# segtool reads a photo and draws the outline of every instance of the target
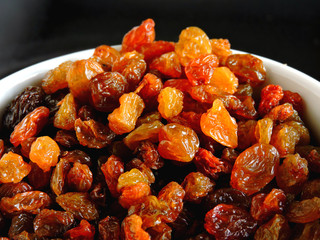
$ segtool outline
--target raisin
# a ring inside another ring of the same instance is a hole
[[[94,238],[95,233],[95,229],[93,225],[91,225],[88,221],[84,220],[81,220],[80,224],[77,227],[67,230],[64,235],[64,239],[73,239],[77,240],[84,239],[93,240]]]
[[[255,120],[248,120],[246,121],[240,121],[236,124],[238,124],[238,139],[241,139],[241,141],[238,141],[238,149],[244,150],[249,147],[256,143],[257,143],[257,139],[256,132],[257,121]]]
[[[156,196],[150,195],[144,198],[140,203],[131,206],[128,211],[128,215],[136,214],[137,215],[142,218],[142,228],[145,229],[152,227],[160,223],[162,219],[167,213],[169,210],[167,203],[163,201],[159,201],[159,200]]]
[[[223,203],[223,204],[234,205],[243,209],[247,210],[250,208],[251,200],[246,194],[236,189],[230,188],[220,188],[211,193],[208,194],[204,199],[203,203],[206,210],[208,211],[212,209],[216,206]]]
[[[134,91],[142,78],[147,68],[147,64],[146,63],[143,59],[143,55],[135,51],[131,51],[133,52],[127,52],[115,61],[112,70],[112,72],[117,72],[123,75],[127,81],[129,85],[129,91]]]
[[[36,140],[36,137],[31,137],[26,139],[22,142],[21,143],[21,153],[24,157],[29,158],[29,155],[32,143]]]
[[[320,173],[320,148],[309,145],[305,146],[297,146],[295,151],[301,155],[301,157],[305,158],[308,162],[309,169],[310,171]]]
[[[137,127],[143,124],[144,123],[149,123],[153,122],[157,120],[161,121],[162,118],[160,113],[157,111],[153,111],[155,112],[150,112],[138,118],[136,125]]]
[[[51,138],[47,136],[42,136],[44,137],[39,137],[32,143],[30,152],[29,156],[31,161],[35,163],[45,172],[50,171],[51,167],[56,165],[58,161],[58,158],[60,154],[60,149],[57,143]]]
[[[117,134],[121,134],[130,132],[131,131],[135,128],[136,122],[138,118],[141,114],[145,106],[143,101],[140,96],[132,92],[131,93],[122,95],[119,100],[120,102],[120,107],[116,109],[108,116],[109,124],[110,129]]]
[[[188,79],[193,86],[198,85],[207,84],[211,84],[213,75],[214,72],[216,67],[218,67],[219,63],[218,57],[212,54],[205,54],[195,58],[188,62],[185,68],[185,72]]]
[[[74,131],[60,130],[58,130],[54,139],[57,143],[65,147],[71,148],[77,145],[79,145],[79,143],[77,139],[76,135]]]
[[[119,193],[125,187],[133,186],[134,185],[141,182],[142,183],[144,183],[149,184],[149,180],[147,176],[139,170],[136,168],[134,168],[129,171],[125,172],[120,175],[118,179],[117,190]]]
[[[196,133],[192,129],[179,124],[171,123],[161,128],[159,135],[159,140],[158,151],[162,158],[184,162],[188,162],[192,161],[192,160],[199,148],[199,140]]]
[[[175,51],[180,59],[180,63],[184,66],[186,66],[189,61],[203,54],[209,54],[212,52],[212,48],[208,37],[204,31],[197,27],[189,27],[181,31],[179,36],[179,40],[177,44],[176,42],[175,49]]]
[[[204,225],[206,230],[211,234],[218,240],[241,239],[247,238],[255,232],[257,225],[256,221],[251,217],[249,213],[241,208],[231,205],[223,204],[219,204],[207,213],[205,217],[205,223]]]
[[[91,171],[87,165],[76,162],[73,166],[69,171],[67,175],[67,181],[68,187],[71,191],[82,192],[87,192],[91,187],[93,180],[93,176]]]
[[[151,240],[151,238],[149,234],[145,231],[142,228],[142,219],[138,215],[134,214],[130,216],[128,216],[123,220],[122,224],[122,228],[124,233],[125,239],[130,240]]]
[[[90,200],[89,195],[88,193],[76,192],[70,192],[57,196],[56,201],[62,208],[68,212],[72,213],[76,219],[80,219],[78,220],[84,219],[89,221],[98,219],[99,215],[98,211],[96,207],[92,201]]]
[[[306,223],[314,221],[320,218],[320,198],[316,197],[313,197],[315,198],[303,200],[298,202],[293,202],[289,207],[287,210],[286,214],[286,218],[287,218],[289,222],[300,223]]]
[[[155,37],[155,32],[154,28],[155,24],[153,20],[151,19],[145,19],[140,25],[135,27],[125,34],[122,41],[122,52],[128,52],[134,50],[139,50],[142,45],[146,44],[151,43],[154,41]]]
[[[199,172],[190,172],[185,178],[181,185],[184,189],[185,191],[185,195],[184,200],[198,203],[199,202],[210,192],[214,189],[215,183],[211,181],[208,177]]]
[[[283,93],[283,97],[280,101],[280,104],[289,103],[293,106],[293,107],[299,114],[301,116],[303,115],[304,107],[304,105],[303,100],[299,93],[293,92],[288,90],[284,90]]]
[[[294,112],[294,110],[291,104],[287,103],[284,104],[276,106],[270,110],[267,114],[265,114],[264,118],[268,118],[274,121],[275,122],[283,122],[293,116]]]
[[[158,101],[159,103],[158,110],[163,118],[168,119],[169,119],[176,116],[182,111],[183,107],[183,93],[179,90],[175,88],[168,87],[164,88],[163,88],[158,96]]]
[[[147,63],[151,62],[152,59],[160,56],[163,54],[174,51],[175,47],[175,43],[173,42],[163,41],[159,40],[161,41],[152,41],[154,42],[143,44],[138,51],[144,55],[144,59]]]
[[[97,47],[96,47],[93,54],[93,58],[100,64],[101,64],[105,72],[106,71],[110,71],[112,68],[114,62],[120,57],[120,53],[115,49],[114,48],[107,45],[101,45]]]
[[[289,240],[290,238],[290,228],[286,219],[283,215],[277,214],[272,218],[272,219],[258,228],[254,236],[254,239],[257,240],[280,239],[283,240]],[[308,239],[310,238],[305,238]]]
[[[212,53],[216,55],[218,57],[220,65],[225,65],[226,60],[228,56],[232,54],[231,47],[230,43],[228,39],[210,39],[210,43],[212,48]]]
[[[255,129],[255,136],[258,142],[261,143],[269,144],[271,139],[272,131],[273,127],[273,123],[272,119],[268,118],[265,117],[265,118],[258,120]]]
[[[116,136],[114,132],[110,130],[108,126],[106,126],[103,124],[92,119],[91,119],[87,121],[82,121],[79,117],[75,122],[74,126],[75,128],[76,135],[78,140],[81,145],[86,146],[90,148],[96,148],[98,149],[103,148],[110,144]]]
[[[209,83],[210,85],[214,86],[220,91],[227,94],[233,94],[237,91],[238,85],[238,80],[236,76],[231,72],[229,68],[225,67],[218,67],[216,68],[215,68],[212,74],[211,79]]]
[[[77,118],[77,106],[74,98],[72,94],[70,93],[66,95],[62,101],[59,109],[56,113],[54,117],[54,127],[67,130],[71,130],[74,129],[74,123]]]
[[[176,182],[171,182],[166,185],[166,186],[162,188],[158,195],[159,200],[164,202],[168,205],[170,209],[167,213],[167,214],[163,216],[163,220],[168,223],[169,222],[173,222],[176,220],[183,208],[183,200],[185,196],[185,192],[182,186],[180,185]]]
[[[250,83],[253,87],[261,85],[266,79],[266,71],[262,61],[258,58],[250,54],[233,54],[228,56],[226,60],[226,65],[239,79],[241,83],[245,82],[246,83]]]
[[[126,164],[126,168],[127,170],[128,171],[135,168],[139,170],[147,177],[149,185],[155,182],[155,177],[151,169],[149,167],[148,168],[144,162],[137,158],[135,158]]]
[[[71,167],[70,163],[64,158],[61,158],[60,160],[54,169],[51,177],[50,186],[53,192],[57,195],[63,194],[66,188],[66,187],[65,183],[67,174]]]
[[[46,193],[39,191],[26,191],[28,192],[18,193],[12,197],[5,197],[1,199],[0,206],[1,212],[6,215],[14,215],[19,214],[23,212],[35,214],[39,213],[41,209],[48,207],[51,203],[51,199],[50,198]]]
[[[160,92],[163,87],[163,84],[160,78],[159,78],[155,75],[151,73],[147,73],[143,78],[135,91],[143,100],[145,104],[146,108],[145,111],[152,111],[156,110],[157,106],[157,99]]]
[[[34,231],[38,237],[58,237],[71,227],[74,221],[74,217],[73,217],[72,213],[68,212],[58,211],[46,209],[43,209],[36,217],[33,224],[34,226]]]
[[[182,71],[178,55],[173,51],[171,52],[165,53],[160,56],[153,59],[149,66],[150,70],[156,70],[161,73],[164,78],[180,78]]]
[[[270,219],[274,214],[280,214],[283,212],[286,202],[286,196],[284,192],[280,189],[272,189],[270,193],[266,194],[262,193],[255,195],[252,199],[250,212],[252,217],[256,220],[263,222]]]
[[[7,108],[3,116],[3,124],[7,129],[11,130],[20,122],[21,122],[24,117],[38,107],[42,105],[44,101],[45,95],[41,87],[31,86],[26,88],[25,88],[23,92],[22,92],[16,97],[14,99]]]
[[[91,96],[90,100],[93,106],[99,111],[108,112],[112,112],[115,108],[119,107],[119,99],[124,93],[128,92],[129,85],[127,81],[124,76],[117,72],[104,72],[95,76],[90,82],[90,90]]]
[[[117,190],[118,180],[119,176],[124,173],[124,165],[120,158],[114,155],[111,155],[108,159],[101,167],[101,169],[105,177],[106,182],[110,192],[113,197],[117,197],[119,194]]]
[[[308,170],[308,163],[306,159],[302,158],[301,158],[299,154],[294,154],[296,155],[289,155],[284,159],[277,172],[276,178],[278,186],[282,189],[287,193],[294,193],[296,194],[301,192],[303,186],[307,180],[309,171]]]
[[[8,235],[10,238],[14,238],[17,235],[24,231],[31,232],[33,232],[33,222],[34,218],[33,215],[25,213],[22,213],[18,215],[13,217],[12,220],[9,231],[8,230]]]
[[[91,119],[95,120],[99,120],[98,117],[98,112],[90,105],[82,105],[78,111],[78,117],[83,121],[87,121]]]
[[[250,84],[246,83],[248,84],[239,84],[237,90],[235,94],[237,96],[252,96],[253,94],[253,88]]]
[[[93,184],[92,190],[90,192],[90,198],[95,204],[99,206],[106,207],[106,203],[107,195],[106,191],[105,184],[104,184],[100,182],[94,185]]]
[[[10,198],[15,196],[16,194],[25,192],[33,190],[31,186],[28,183],[24,182],[21,182],[17,183],[3,183],[0,187],[0,199],[4,197],[8,197]]]
[[[303,227],[303,229],[301,233],[297,239],[300,240],[306,239],[315,240],[320,238],[320,226],[319,219],[312,222],[308,223],[306,223]]]
[[[147,230],[151,237],[151,239],[158,240],[170,240],[171,238],[171,234],[172,230],[168,225],[164,223],[161,223],[157,225],[148,229]]]
[[[156,145],[151,142],[147,140],[147,141],[141,141],[137,149],[138,155],[139,158],[143,160],[147,167],[157,170],[164,166],[164,162],[162,158],[160,158],[160,155],[158,151],[157,150]]]
[[[31,170],[31,166],[27,163],[23,161],[23,158],[19,155],[15,153],[11,152],[8,153],[3,155],[1,159],[0,160],[0,182],[3,183],[9,183],[11,182],[16,183],[20,182],[23,178],[29,174]]]
[[[111,216],[107,216],[107,217],[99,221],[98,227],[99,231],[99,240],[107,240],[111,239],[118,240],[120,239],[120,221],[115,217]]]
[[[202,114],[201,118],[200,123],[201,128],[204,134],[212,138],[221,144],[229,147],[233,148],[237,147],[238,143],[237,134],[237,124],[234,118],[231,117],[229,113],[225,108],[221,100],[217,99],[213,102],[212,108],[207,111],[207,113]]]
[[[196,166],[198,171],[209,177],[213,179],[218,179],[219,176],[224,173],[228,173],[231,172],[231,166],[230,168],[226,162],[220,161],[220,159],[216,157],[209,151],[205,149],[201,148],[200,148],[198,152],[196,154],[193,160]]]
[[[79,163],[88,165],[89,167],[92,165],[92,161],[90,156],[86,153],[83,151],[76,149],[71,151],[66,151],[61,154],[61,159],[65,159],[66,161],[70,163],[74,163],[78,162]]]
[[[156,120],[156,121],[149,123],[145,123],[141,125],[134,130],[126,136],[123,140],[123,141],[126,145],[128,147],[133,150],[136,149],[141,141],[147,140],[153,142],[158,142],[158,135],[160,131],[160,129],[164,126],[160,121]]]
[[[304,185],[302,189],[301,195],[301,199],[303,200],[306,199],[310,199],[314,197],[319,197],[320,199],[320,179],[313,179],[315,180],[307,181]]]
[[[30,162],[31,170],[28,176],[28,180],[30,184],[33,188],[38,190],[46,188],[49,185],[51,176],[51,171],[43,171],[36,163]]]
[[[252,146],[241,153],[236,160],[231,175],[231,181],[230,183],[232,187],[241,191],[249,195],[257,192],[269,183],[274,177],[276,173],[279,166],[279,154],[275,147],[271,145],[267,144],[261,144],[259,143]]]
[[[50,94],[54,93],[60,89],[63,89],[68,87],[68,83],[66,79],[67,74],[69,70],[69,69],[73,62],[71,61],[66,61],[62,63],[57,67],[47,72],[45,76],[42,80],[41,85],[42,89],[44,90],[46,94]]]
[[[164,87],[170,87],[175,88],[183,92],[183,93],[187,93],[191,91],[192,86],[188,80],[189,79],[170,79],[166,81],[165,80],[163,88]]]
[[[310,135],[309,131],[304,125],[302,122],[294,121],[287,121],[286,124],[292,127],[298,132],[299,136],[299,140],[297,144],[298,145],[306,145],[310,144]]]
[[[293,127],[288,125],[288,124],[282,123],[284,124],[277,125],[273,130],[270,142],[273,146],[275,146],[278,151],[280,155],[280,157],[284,157],[288,155],[289,154],[294,154],[296,145],[299,141],[300,135],[298,131]]]
[[[101,65],[94,60],[92,59],[86,59],[84,60],[78,60],[72,63],[66,77],[70,91],[75,98],[81,103],[87,103],[89,99],[90,94],[90,90],[89,83],[90,85],[90,80],[98,74],[103,72]]]
[[[144,201],[144,198],[149,195],[150,195],[151,191],[149,186],[148,184],[143,182],[139,182],[134,185],[124,187],[121,191],[121,195],[119,198],[119,202],[122,207],[127,209],[131,206],[138,204]]]
[[[262,89],[261,92],[261,99],[260,101],[258,110],[260,115],[263,116],[268,113],[269,113],[271,109],[279,105],[280,104],[280,100],[282,99],[284,94],[283,93],[282,87],[278,85],[268,85]]]
[[[35,109],[31,112],[26,115],[15,127],[13,132],[11,133],[10,137],[10,141],[14,146],[18,146],[22,142],[28,138],[36,136],[43,128],[47,123],[48,121],[49,113],[49,109],[45,107],[42,106]]]

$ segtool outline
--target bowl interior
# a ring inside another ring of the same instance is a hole
[[[320,82],[309,76],[284,64],[256,55],[258,57],[263,61],[267,71],[267,79],[266,84],[277,84],[283,87],[283,89],[298,92],[303,97],[305,105],[305,115],[302,117],[311,133],[317,143],[320,143],[320,123],[320,113],[318,105],[320,102]],[[6,108],[13,98],[21,92],[26,87],[32,85],[39,85],[46,72],[56,67],[61,63],[67,60],[75,60],[84,59],[92,56],[94,49],[81,51],[55,58],[36,64],[21,70],[1,80],[0,81],[0,121]],[[121,46],[117,44],[114,48],[120,50]],[[233,53],[244,53],[244,52],[233,50]]]

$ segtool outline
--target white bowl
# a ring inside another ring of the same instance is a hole
[[[303,97],[305,104],[305,110],[304,120],[312,135],[319,144],[320,142],[320,113],[318,104],[320,104],[320,82],[309,76],[284,64],[271,60],[267,58],[255,55],[263,61],[267,71],[267,84],[277,84],[282,86],[286,90],[297,92]],[[65,55],[45,61],[36,64],[21,70],[0,80],[0,121],[6,107],[16,95],[20,93],[25,87],[32,85],[36,85],[40,83],[46,72],[56,67],[61,63],[67,60],[76,60],[89,58],[94,53],[94,48]],[[244,52],[233,50],[233,53],[244,53]],[[114,46],[114,48],[120,50],[120,45]]]

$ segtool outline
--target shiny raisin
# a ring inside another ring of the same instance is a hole
[[[183,107],[183,93],[179,90],[175,88],[167,87],[163,88],[158,96],[158,100],[159,104],[158,106],[158,110],[163,118],[168,119],[169,119],[176,116],[182,111]]]
[[[91,187],[93,180],[93,176],[91,171],[87,165],[76,162],[73,166],[69,171],[67,175],[67,181],[68,187],[71,191],[82,192],[87,192]]]
[[[95,58],[98,63],[102,65],[102,66],[105,71],[109,71],[112,69],[113,63],[114,63],[116,59],[120,57],[120,53],[114,48],[110,46],[106,45],[101,45],[97,47],[96,47],[93,54],[93,58]]]
[[[74,98],[72,94],[68,93],[64,98],[61,103],[59,110],[55,114],[53,123],[56,128],[58,128],[68,130],[73,130],[74,128],[74,123],[77,118],[77,106]]]
[[[64,235],[64,239],[73,240],[87,239],[88,240],[94,240],[95,232],[95,227],[85,220],[81,220],[80,224],[77,227],[67,230]]]
[[[149,66],[150,70],[156,70],[161,73],[163,77],[168,78],[178,78],[181,76],[182,72],[181,66],[179,61],[179,57],[177,55],[174,51],[166,53],[165,53],[160,56],[153,59]]]
[[[107,240],[111,239],[118,240],[120,239],[120,221],[115,217],[111,216],[107,216],[107,217],[99,221],[98,227],[99,231],[99,240]]]

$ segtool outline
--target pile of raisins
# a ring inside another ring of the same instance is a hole
[[[40,86],[28,87],[14,99],[4,114],[0,148],[0,230],[2,239],[94,239],[163,240],[167,239],[210,240],[253,239],[257,240],[320,239],[320,147],[314,146],[308,130],[303,122],[303,100],[299,94],[285,90],[279,85],[267,85],[265,68],[261,60],[251,54],[233,54],[228,39],[210,39],[199,27],[188,27],[181,32],[178,42],[155,41],[155,22],[151,19],[147,19],[124,35],[120,51],[106,45],[98,46],[90,58],[65,62],[48,72]]]

